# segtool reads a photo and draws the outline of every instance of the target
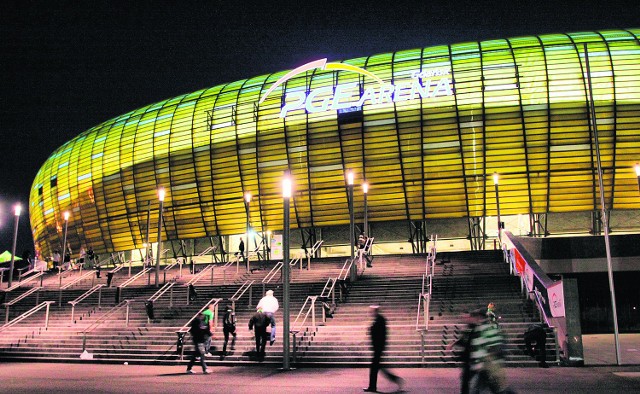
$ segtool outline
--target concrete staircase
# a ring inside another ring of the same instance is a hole
[[[380,304],[387,321],[389,334],[384,363],[396,366],[452,366],[457,364],[444,349],[447,343],[457,337],[464,328],[461,317],[464,311],[485,306],[490,301],[496,303],[501,327],[507,339],[507,362],[516,365],[535,365],[535,361],[522,354],[522,334],[529,323],[538,321],[537,310],[519,297],[519,281],[510,275],[498,252],[461,252],[448,254],[446,261],[437,263],[428,331],[418,330],[425,324],[416,325],[418,301],[426,258],[414,256],[379,256],[374,259],[374,267],[366,269],[352,285],[345,299],[338,303],[332,318],[321,321],[321,302],[316,303],[316,326],[312,327],[309,321],[296,335],[292,351],[297,365],[332,366],[338,365],[351,366],[367,365],[371,356],[369,345],[370,303]],[[167,272],[167,280],[175,280],[171,306],[168,293],[154,303],[155,318],[149,321],[143,303],[156,292],[153,273],[143,276],[121,291],[120,300],[130,299],[128,319],[124,305],[114,312],[116,287],[129,278],[128,267],[115,273],[110,286],[102,289],[102,309],[97,307],[97,292],[76,307],[73,322],[69,302],[97,283],[106,284],[106,269],[99,279],[88,277],[60,293],[60,276],[51,273],[44,279],[38,302],[49,300],[57,301],[51,308],[48,328],[44,329],[44,312],[40,312],[23,322],[3,331],[0,337],[0,360],[79,361],[83,348],[93,355],[93,362],[185,363],[192,348],[188,334],[185,343],[185,357],[182,361],[176,352],[177,332],[210,298],[222,298],[220,311],[243,282],[253,280],[251,301],[246,293],[236,304],[237,338],[234,351],[222,360],[217,357],[207,359],[209,364],[240,364],[253,363],[254,340],[247,324],[263,291],[262,281],[273,266],[271,261],[265,270],[246,271],[243,267],[213,268],[213,282],[209,271],[196,282],[197,300],[187,305],[187,283],[194,277],[185,266],[180,277],[177,267]],[[337,277],[345,258],[315,259],[310,270],[291,267],[290,306],[292,325],[308,295],[319,295],[328,278]],[[266,364],[282,364],[282,283],[278,274],[263,289],[273,289],[281,304],[281,308],[276,315],[278,335],[276,344],[267,347]],[[34,306],[33,295],[12,307],[10,319]],[[222,349],[222,327],[214,335],[214,351]],[[80,273],[70,273],[62,278],[63,285],[79,277]],[[9,301],[28,289],[17,289],[6,297]],[[555,350],[555,343],[548,340],[549,355]],[[142,268],[132,267],[132,276]]]

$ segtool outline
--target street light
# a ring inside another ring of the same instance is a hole
[[[636,163],[635,166],[635,170],[637,177],[639,189],[640,191],[640,164]]]
[[[67,211],[66,210],[63,214],[64,219],[65,223],[63,241],[63,245],[62,262],[62,266],[64,266],[66,253],[67,251],[66,245],[67,235],[68,223],[70,215],[71,214]]]
[[[284,215],[283,236],[283,263],[282,267],[283,287],[283,370],[290,370],[289,360],[290,354],[289,344],[290,326],[289,328],[290,318],[289,293],[289,277],[290,273],[289,258],[289,243],[290,209],[290,200],[292,193],[292,183],[290,171],[286,169],[282,182],[282,191]]]
[[[10,268],[9,276],[8,287],[12,286],[13,275],[15,258],[16,246],[18,229],[19,219],[21,212],[21,204],[16,204],[14,208],[15,221],[14,224],[14,231],[11,257]]]
[[[501,219],[500,214],[499,193],[499,177],[497,173],[494,173],[493,176],[494,185],[495,187],[496,201],[498,228],[498,239],[501,245]]]
[[[244,195],[246,214],[246,243],[245,248],[246,252],[246,256],[242,256],[245,258],[246,268],[247,272],[250,272],[249,253],[249,243],[250,221],[250,203],[252,196],[250,192],[246,192]]]
[[[363,230],[365,237],[368,237],[368,212],[367,197],[369,186],[368,182],[364,182],[362,186],[364,197],[364,225],[363,223],[364,230]]]
[[[158,242],[157,246],[155,278],[155,286],[159,287],[160,258],[162,245],[162,241],[161,234],[163,219],[163,207],[165,195],[165,189],[161,187],[158,190],[159,208],[158,229],[157,242]]]
[[[353,203],[354,181],[354,174],[352,170],[348,169],[346,174],[348,189],[348,205],[349,209],[350,231],[350,244],[349,248],[351,261],[354,259],[355,230],[354,225],[354,210]]]

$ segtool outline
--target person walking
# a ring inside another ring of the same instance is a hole
[[[371,362],[368,387],[363,389],[364,392],[377,392],[377,379],[378,371],[381,369],[386,378],[398,385],[398,391],[402,391],[404,380],[398,376],[392,373],[385,368],[381,368],[380,365],[381,359],[386,346],[387,332],[386,320],[382,314],[378,305],[370,306],[374,320],[369,330],[373,352],[373,357]]]
[[[215,308],[215,303],[212,303],[208,305],[208,307],[203,313],[204,318],[203,321],[207,327],[207,331],[205,335],[205,354],[208,356],[212,356],[211,352],[210,352],[213,333],[214,331],[214,320],[215,316],[214,312]]]
[[[486,317],[489,321],[497,326],[498,325],[497,320],[499,318],[495,313],[495,304],[492,302],[490,302],[487,307],[486,313]]]
[[[242,239],[240,239],[239,248],[239,258],[240,258],[244,261],[246,261],[245,258],[244,254],[245,248],[244,240]]]
[[[203,372],[203,374],[207,374],[210,372],[207,368],[205,357],[206,352],[205,349],[206,334],[208,330],[207,326],[204,322],[204,314],[200,313],[191,323],[189,332],[190,332],[192,338],[194,349],[188,364],[187,367],[186,373],[190,374],[193,373],[192,368],[195,363],[197,358],[199,357]]]
[[[546,361],[546,338],[547,334],[543,325],[539,323],[531,324],[526,330],[524,334],[524,338],[526,350],[526,353],[533,357],[538,361],[541,368],[547,368],[549,367]]]
[[[259,307],[257,311],[249,321],[249,330],[254,330],[255,338],[256,354],[259,361],[263,360],[265,356],[265,352],[266,342],[268,335],[267,331],[267,327],[270,323],[270,319],[268,315]]]
[[[279,309],[279,305],[278,301],[274,296],[273,290],[268,290],[263,298],[261,299],[255,309],[262,309],[265,314],[270,318],[271,325],[270,346],[276,341],[276,327],[275,312]]]
[[[235,348],[236,336],[237,338],[236,330],[235,317],[232,310],[231,306],[227,304],[223,318],[223,325],[224,343],[222,352],[220,356],[221,361],[227,354],[227,347],[229,339],[230,333],[233,337],[231,344],[231,350],[233,351]]]

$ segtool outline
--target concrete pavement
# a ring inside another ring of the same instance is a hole
[[[108,364],[21,363],[5,363],[0,366],[0,393],[36,392],[59,393],[203,393],[301,393],[305,394],[326,393],[361,393],[368,381],[368,370],[363,368],[306,368],[285,372],[269,367],[256,366],[232,367],[210,367],[212,373],[204,376],[198,366],[194,367],[195,374],[187,375],[183,366],[118,365]],[[554,367],[548,369],[528,368],[508,368],[507,374],[510,385],[517,393],[611,393],[640,392],[640,366],[574,368]],[[397,368],[393,370],[404,378],[406,392],[419,393],[459,393],[459,370],[452,368]],[[378,390],[388,393],[394,392],[396,387],[380,374]]]

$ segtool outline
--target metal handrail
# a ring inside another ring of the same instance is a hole
[[[209,264],[204,268],[197,274],[187,283],[185,284],[186,286],[193,285],[197,282],[209,271],[211,272],[211,284],[213,284],[214,271],[213,270],[215,266],[214,264]]]
[[[311,259],[313,256],[321,246],[323,244],[323,240],[318,240],[320,241],[316,241],[309,252],[305,251],[306,256],[307,260],[307,270],[311,270]]]
[[[335,302],[335,286],[337,282],[338,278],[328,278],[328,279],[323,288],[320,295],[321,298],[328,298],[330,294],[332,297],[332,301]]]
[[[189,332],[189,327],[192,321],[201,313],[208,308],[210,304],[214,303],[214,329],[217,328],[219,315],[218,310],[219,304],[222,299],[220,298],[212,298],[194,315],[188,320],[186,324],[181,327],[176,333],[179,339],[178,342],[180,343],[186,333]],[[182,346],[179,346],[180,360],[183,360],[184,349]]]
[[[560,362],[560,354],[559,349],[558,336],[557,327],[549,323],[549,319],[542,305],[542,301],[539,292],[534,290],[533,293],[536,299],[536,305],[539,311],[540,315],[544,319],[544,323],[550,328],[552,329],[554,335],[555,343],[555,351],[556,357],[555,362]]]
[[[41,309],[45,306],[47,308],[45,320],[45,329],[49,328],[48,327],[49,315],[50,305],[55,303],[55,301],[44,301],[44,302],[25,312],[10,322],[5,324],[0,327],[0,332],[24,320],[32,315]]]
[[[430,308],[431,294],[427,293],[420,293],[418,301],[418,304],[416,320],[416,330],[420,331],[423,330],[429,331],[430,312],[429,311]],[[424,315],[424,326],[422,329],[420,326],[420,322],[421,308]]]
[[[283,266],[283,262],[282,261],[278,262],[274,265],[274,266],[264,278],[263,277],[262,283],[264,284],[268,283],[273,279]]]
[[[153,270],[153,267],[147,267],[142,270],[135,275],[131,277],[117,287],[122,289],[123,288],[124,288],[135,281],[136,280],[152,270]]]
[[[61,290],[65,290],[90,276],[92,277],[92,286],[93,284],[93,278],[95,278],[94,272],[92,271],[87,271],[89,272],[85,272],[85,274],[60,287]]]
[[[163,295],[173,287],[176,283],[177,282],[167,282],[169,283],[165,283],[163,287],[161,288],[148,299],[147,301],[153,302],[156,301]]]
[[[346,259],[346,260],[338,276],[338,280],[346,280],[351,270],[351,268],[353,264],[353,260],[351,259]]]
[[[312,316],[312,327],[316,327],[315,316],[315,302],[318,296],[307,296],[305,301],[298,314],[291,325],[291,332],[297,332],[301,331],[310,313]],[[296,324],[304,312],[306,308],[306,310],[306,314],[305,312],[304,317],[297,328]],[[311,301],[311,302],[307,310],[307,304]]]
[[[9,320],[10,306],[12,306],[24,299],[35,292],[37,292],[36,297],[36,305],[38,304],[39,300],[39,291],[42,287],[35,287],[27,291],[11,301],[2,304],[6,307],[6,312],[5,325]]]
[[[121,309],[126,306],[126,315],[125,326],[128,327],[129,317],[129,304],[135,300],[127,299],[121,302],[105,313],[98,319],[82,331],[83,339],[82,351],[86,351],[86,338],[87,334],[95,329],[109,317],[117,312]]]
[[[182,268],[185,262],[185,258],[183,257],[179,257],[175,259],[175,261],[171,264],[166,266],[163,270],[163,282],[166,282],[166,278],[167,272],[177,265],[179,265],[179,271],[178,278],[182,278]]]
[[[21,281],[10,287],[6,289],[5,288],[5,292],[10,292],[33,280],[37,278],[41,278],[41,281],[40,286],[42,286],[42,277],[45,273],[44,271],[36,270],[34,269],[29,271],[25,274],[27,275],[33,272],[38,272],[34,275],[32,275]]]
[[[73,322],[74,320],[75,306],[79,303],[81,302],[96,291],[99,290],[98,301],[98,309],[101,309],[101,288],[105,286],[104,284],[98,284],[87,291],[78,297],[74,300],[70,301],[67,302],[72,305],[71,321]]]

